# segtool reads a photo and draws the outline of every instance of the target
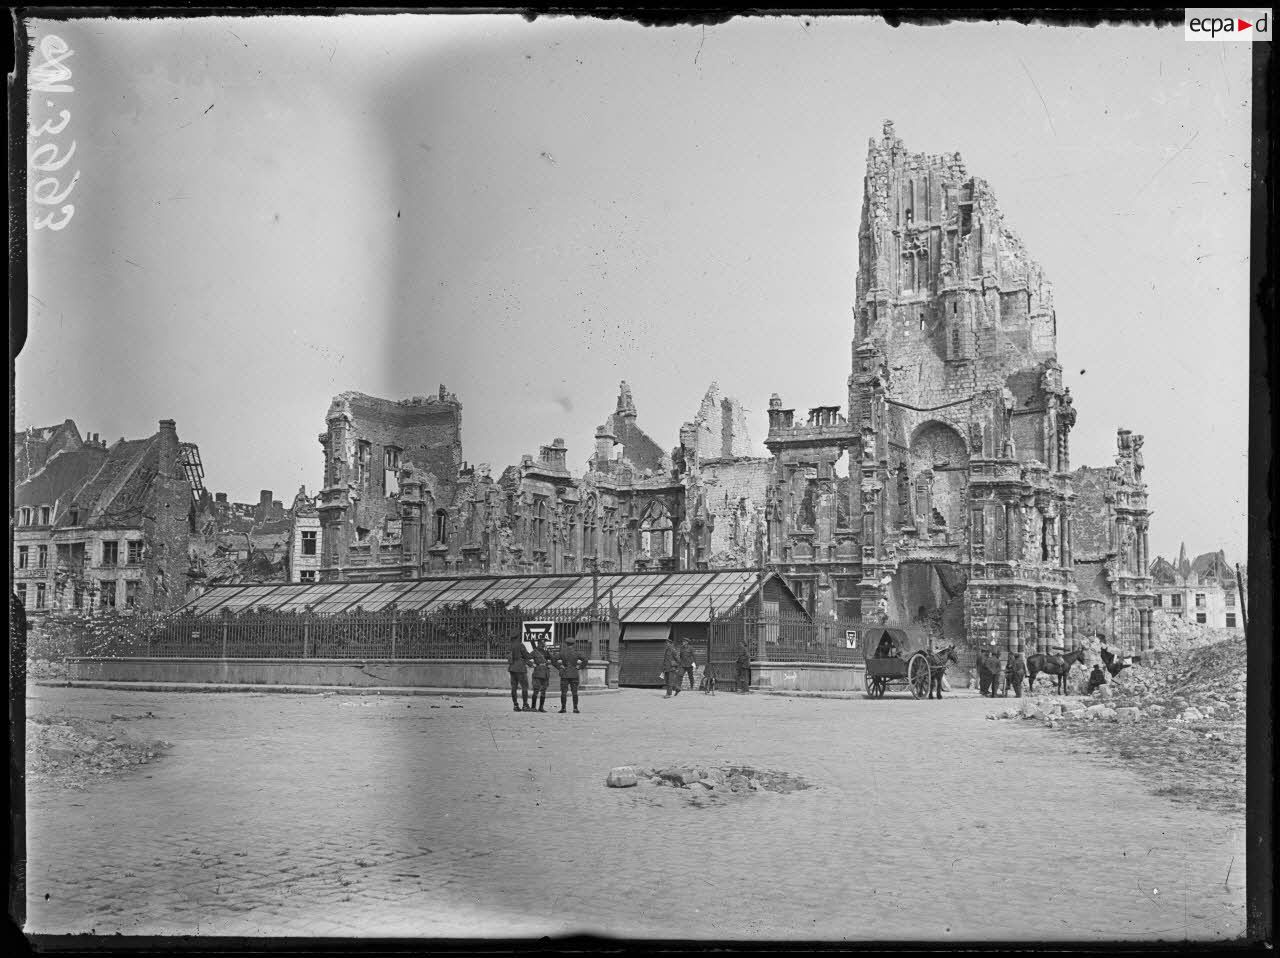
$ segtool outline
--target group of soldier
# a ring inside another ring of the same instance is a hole
[[[545,701],[551,669],[556,669],[560,679],[560,714],[566,713],[571,696],[574,713],[579,713],[580,669],[587,665],[588,657],[578,646],[574,638],[568,637],[558,646],[548,650],[545,638],[537,638],[530,649],[521,635],[512,638],[508,659],[511,697],[514,711],[532,711],[545,712]],[[689,638],[683,638],[678,649],[669,637],[664,650],[662,676],[666,686],[666,697],[678,695],[687,674],[691,690],[696,687],[694,673],[696,660]],[[736,662],[735,692],[747,693],[750,686],[750,653],[745,640],[740,642]],[[715,680],[708,667],[704,672],[703,689],[709,692],[715,691]],[[530,669],[532,669],[532,696],[530,692]]]
[[[536,639],[531,650],[525,644],[521,635],[512,638],[508,661],[511,685],[511,695],[514,711],[531,711],[546,712],[545,701],[551,669],[556,668],[560,678],[560,713],[565,715],[571,694],[574,714],[580,713],[579,702],[580,669],[588,665],[587,655],[579,649],[574,638],[568,637],[553,651],[547,648],[545,638]],[[531,705],[529,672],[532,666],[532,701]]]
[[[694,675],[696,660],[690,639],[682,638],[678,649],[670,638],[666,639],[662,667],[662,677],[665,683],[666,697],[677,696],[681,690],[686,675],[691,689],[696,687]],[[735,692],[747,693],[750,686],[750,652],[744,639],[740,643],[736,661]],[[715,692],[716,680],[707,661],[705,668],[702,687],[705,692]]]

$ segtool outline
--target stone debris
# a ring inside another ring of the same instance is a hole
[[[629,766],[622,766],[611,769],[607,776],[606,783],[609,787],[629,787],[638,785],[638,778],[635,769]]]
[[[691,797],[704,796],[714,792],[719,795],[758,793],[787,793],[812,787],[806,780],[790,773],[739,766],[720,767],[675,765],[662,768],[643,766],[620,766],[610,770],[605,783],[612,787],[626,787],[642,783],[679,789]]]
[[[60,721],[28,718],[26,722],[26,768],[28,780],[33,785],[51,785],[57,787],[84,788],[94,777],[118,773],[147,764],[159,758],[170,745],[163,741],[138,738],[116,729],[117,724],[128,721],[130,717],[114,714],[110,720],[64,719]]]

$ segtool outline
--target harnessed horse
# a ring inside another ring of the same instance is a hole
[[[942,699],[942,683],[946,668],[949,663],[958,664],[958,658],[956,654],[954,644],[935,651],[926,651],[925,654],[929,664],[930,674],[930,689],[928,697]]]
[[[1029,677],[1028,689],[1031,690],[1039,673],[1044,673],[1055,677],[1055,690],[1061,694],[1068,694],[1068,680],[1071,666],[1077,662],[1083,665],[1085,652],[1082,647],[1064,655],[1053,655],[1037,653],[1027,657]]]

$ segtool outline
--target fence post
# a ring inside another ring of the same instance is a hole
[[[222,629],[222,658],[224,661],[227,657],[227,650],[229,627],[231,614],[228,610],[224,610],[223,614]]]
[[[390,658],[396,659],[398,620],[398,610],[393,608],[391,612],[391,647]]]
[[[309,656],[311,615],[309,606],[303,608],[303,645],[302,656],[305,660]]]

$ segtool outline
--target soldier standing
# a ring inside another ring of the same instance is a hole
[[[663,671],[666,687],[666,697],[671,697],[673,693],[678,695],[680,682],[679,657],[672,640],[668,637],[664,648]]]
[[[750,682],[750,654],[745,639],[740,641],[736,664],[737,672],[735,686],[735,691],[741,693],[749,692]]]
[[[540,639],[535,646],[532,655],[534,664],[532,673],[533,709],[540,712],[545,712],[545,702],[546,692],[549,682],[549,674],[550,668],[548,654],[545,645],[545,640]]]
[[[691,691],[695,688],[694,670],[695,664],[695,656],[688,637],[682,639],[678,654],[679,664],[677,683],[677,691],[682,687],[684,676],[687,675]]]
[[[578,701],[580,676],[579,668],[587,666],[588,658],[576,648],[575,640],[570,636],[560,648],[555,664],[560,674],[561,715],[565,713],[570,690],[572,694],[574,714],[579,713]]]
[[[512,639],[508,662],[508,669],[511,681],[511,696],[515,712],[523,711],[517,697],[517,689],[522,693],[524,711],[530,711],[529,698],[528,667],[532,660],[532,656],[524,644],[521,636],[517,635]]]

